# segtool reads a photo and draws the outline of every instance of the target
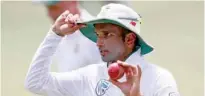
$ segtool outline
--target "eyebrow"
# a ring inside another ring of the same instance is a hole
[[[97,32],[95,29],[95,33],[113,33],[114,32],[104,31],[99,31]]]

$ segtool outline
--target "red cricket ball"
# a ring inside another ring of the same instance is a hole
[[[116,80],[120,79],[124,74],[124,69],[117,63],[112,63],[114,64],[110,64],[108,68],[108,73],[111,79]]]

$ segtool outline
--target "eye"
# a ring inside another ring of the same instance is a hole
[[[96,35],[99,36],[99,34],[95,32]]]
[[[98,36],[96,37],[99,37],[100,34],[97,32],[94,33]]]
[[[107,38],[113,37],[115,34],[114,34],[110,32],[111,33],[106,33],[105,36]]]
[[[114,36],[114,34],[110,33],[108,33],[107,36],[108,37]]]
[[[98,38],[100,38],[104,37],[103,34],[95,32],[95,34],[96,34]]]

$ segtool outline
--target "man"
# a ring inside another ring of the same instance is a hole
[[[88,21],[78,21],[79,15],[69,16],[69,11],[64,12],[56,21],[48,34],[45,38],[43,42],[40,46],[35,55],[27,75],[25,84],[27,89],[34,93],[45,95],[54,96],[125,96],[169,96],[179,96],[177,86],[173,77],[167,70],[159,67],[153,64],[150,64],[144,60],[143,55],[150,53],[154,49],[142,40],[139,34],[140,30],[140,16],[133,10],[126,6],[119,4],[109,4],[102,7],[101,11],[95,19]],[[55,52],[57,47],[63,36],[70,34],[74,32],[79,29],[88,38],[96,43],[100,51],[102,60],[108,63],[94,64],[75,70],[71,72],[59,73],[55,73],[49,72],[49,68],[52,56]],[[118,63],[125,71],[125,75],[119,81],[110,79],[107,72],[107,67],[114,62]]]
[[[102,62],[99,51],[95,43],[89,40],[84,36],[83,36],[79,30],[78,29],[75,33],[68,35],[64,36],[63,40],[61,42],[58,47],[57,51],[55,54],[55,58],[54,58],[57,62],[58,72],[66,72],[80,68],[85,66],[88,64],[95,64],[101,62]],[[66,10],[68,10],[73,14],[79,14],[81,19],[84,21],[88,20],[93,18],[93,16],[83,8],[87,7],[83,4],[87,2],[81,1],[62,1],[50,0],[48,1],[39,1],[41,2],[45,5],[47,12],[48,16],[51,18],[52,22],[55,22],[58,16]],[[129,4],[127,1],[99,1],[97,2],[101,5],[104,3],[113,2],[117,2]],[[97,11],[96,8],[88,8],[90,12],[94,11],[96,12]],[[90,46],[86,48],[83,47],[86,46]],[[81,7],[80,5],[84,5],[85,6]],[[71,63],[73,65],[71,65],[67,63]],[[89,54],[92,53],[92,55]]]

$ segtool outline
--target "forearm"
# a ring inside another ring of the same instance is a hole
[[[140,86],[139,85],[135,83],[134,85],[133,83],[133,87],[130,91],[130,95],[128,96],[143,96],[140,91]]]
[[[62,37],[61,37],[50,31],[44,39],[44,40],[39,47],[36,52],[33,58],[29,69],[26,78],[25,83],[25,87],[29,90],[35,93],[41,93],[41,88],[50,80],[48,80],[50,77],[49,69],[52,59],[51,61],[52,56],[55,52],[59,43],[60,42]]]

